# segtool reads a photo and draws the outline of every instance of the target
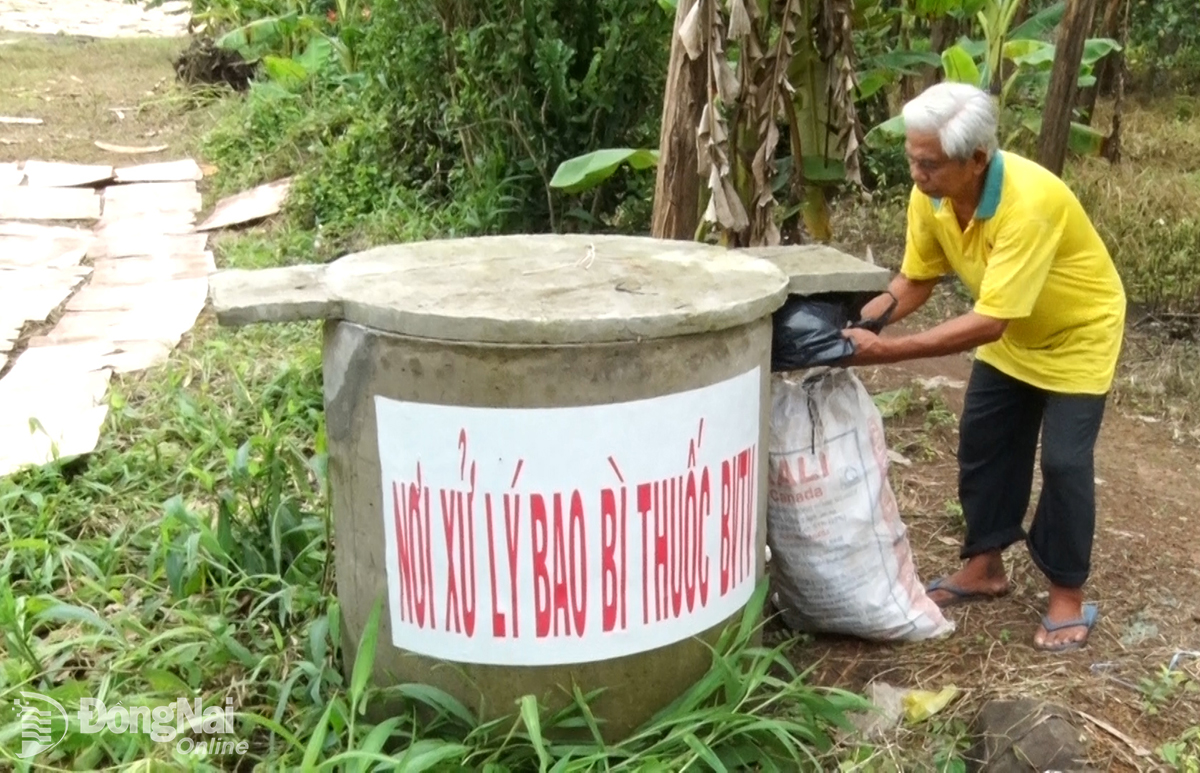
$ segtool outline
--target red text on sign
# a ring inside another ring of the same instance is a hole
[[[607,458],[621,485],[542,492],[516,491],[526,459],[517,461],[505,494],[477,490],[478,465],[467,457],[465,430],[458,436],[462,456],[455,486],[434,489],[424,480],[429,474],[418,460],[413,482],[390,484],[398,586],[398,620],[420,630],[436,630],[466,638],[521,639],[581,639],[594,632],[609,633],[681,620],[707,609],[751,580],[756,566],[757,446],[752,445],[705,466],[700,453],[703,423],[688,447],[686,473],[653,480],[627,482],[613,456]],[[826,470],[802,459],[791,469],[772,470],[772,474],[814,481]],[[640,567],[635,555],[641,542]],[[640,594],[641,614],[635,609]]]
[[[756,448],[748,448],[721,463],[721,540],[720,595],[723,596],[749,578],[753,568],[754,547],[752,543],[757,467],[755,463]]]
[[[626,596],[627,582],[626,544],[627,526],[627,491],[622,487],[619,491],[619,509],[617,492],[612,489],[604,489],[601,494],[601,567],[602,603],[602,631],[611,632],[619,626],[623,631],[627,626],[627,600]]]
[[[518,595],[517,570],[518,541],[521,515],[521,498],[519,494],[503,494],[504,535],[508,561],[508,577],[511,603],[508,614],[511,615],[512,637],[519,637]],[[494,515],[492,497],[489,493],[485,498],[485,506],[488,534],[488,550],[490,574],[492,585],[491,594],[493,613],[493,636],[499,638],[507,636],[507,617],[500,609],[498,601],[498,578],[496,570],[497,557],[501,555],[494,536]]]
[[[400,565],[401,619],[422,629],[436,626],[433,606],[434,580],[432,566],[432,527],[430,511],[430,491],[421,485],[422,477],[421,468],[418,462],[415,483],[404,485],[393,484],[393,505],[398,557]]]
[[[536,634],[538,638],[583,635],[586,627],[587,571],[586,541],[582,496],[576,491],[570,495],[569,520],[563,516],[563,493],[555,492],[552,496],[552,512],[548,513],[544,496],[534,493],[530,499],[532,531]]]
[[[679,618],[685,611],[690,613],[696,608],[697,596],[701,607],[706,604],[708,592],[709,562],[704,549],[705,520],[711,515],[711,487],[708,468],[704,468],[697,477],[695,470],[689,470],[688,474],[637,486],[637,508],[641,516],[643,552],[643,623],[650,622],[652,605],[654,622]],[[648,598],[653,594],[653,606]]]

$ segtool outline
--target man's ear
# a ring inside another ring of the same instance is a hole
[[[985,171],[989,163],[987,155],[983,150],[976,150],[972,156],[972,160],[975,167],[979,172]]]

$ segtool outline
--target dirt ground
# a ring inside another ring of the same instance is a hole
[[[1178,443],[1164,423],[1110,401],[1096,452],[1098,521],[1088,599],[1100,603],[1100,619],[1085,650],[1052,655],[1033,649],[1032,638],[1047,601],[1047,585],[1020,543],[1007,552],[1014,591],[1005,599],[946,610],[958,629],[945,640],[903,645],[873,644],[823,636],[796,652],[796,659],[806,665],[816,662],[816,681],[856,690],[877,679],[899,686],[938,690],[952,684],[964,691],[946,715],[968,726],[974,711],[987,699],[1029,697],[1048,699],[1081,711],[1110,726],[1086,722],[1092,764],[1099,770],[1161,770],[1152,750],[1200,721],[1200,658],[1179,658],[1174,681],[1164,671],[1178,652],[1200,650],[1200,516],[1195,505],[1200,498],[1200,451]],[[972,360],[966,355],[858,370],[873,395],[897,395],[908,407],[887,421],[889,446],[912,464],[892,464],[889,476],[906,522],[919,573],[924,582],[957,569],[963,522],[957,504],[956,430]],[[1036,478],[1030,518],[1039,484]]]
[[[0,124],[0,163],[30,159],[125,166],[194,156],[200,130],[211,123],[211,105],[196,95],[188,95],[174,87],[173,59],[187,46],[187,38],[140,38],[102,39],[60,35],[42,36],[0,31],[0,116],[39,119],[41,124]],[[158,152],[133,154],[115,153],[97,147],[96,141],[133,148],[168,146]]]

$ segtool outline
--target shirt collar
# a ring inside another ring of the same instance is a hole
[[[977,207],[975,215],[975,219],[989,219],[995,215],[1000,203],[1004,173],[1004,160],[1002,152],[997,150],[990,161],[980,201]]]
[[[988,167],[980,201],[974,215],[975,219],[982,220],[989,219],[995,215],[1000,203],[1004,174],[1004,161],[1002,151],[997,150],[993,155]],[[933,202],[935,209],[941,209],[943,199],[935,198]]]

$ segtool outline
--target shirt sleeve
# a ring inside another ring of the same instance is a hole
[[[974,309],[976,313],[999,319],[1018,319],[1026,317],[1031,313],[1044,285],[1062,241],[1066,218],[1065,209],[1040,200],[1036,205],[1015,209],[1005,214],[1005,220],[1000,226],[990,253]]]
[[[907,226],[905,250],[900,273],[909,279],[916,281],[921,281],[939,278],[951,273],[952,269],[937,238],[935,227],[935,214],[931,200],[914,186],[911,193],[907,213]]]

